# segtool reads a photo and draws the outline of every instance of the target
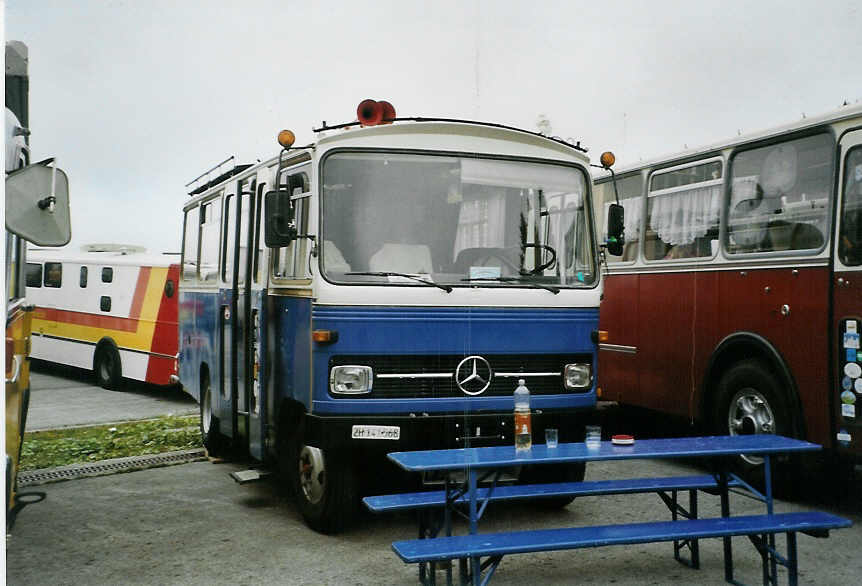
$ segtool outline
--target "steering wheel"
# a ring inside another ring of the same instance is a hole
[[[555,266],[557,258],[557,253],[555,249],[548,245],[532,243],[525,243],[523,248],[538,248],[550,252],[551,256],[550,260],[528,271],[519,271],[523,275],[535,275],[540,273],[549,268]]]

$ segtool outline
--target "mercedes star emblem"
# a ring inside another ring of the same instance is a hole
[[[467,395],[478,395],[484,392],[489,386],[493,377],[493,373],[487,360],[480,356],[468,356],[461,361],[456,368],[455,373],[455,380],[458,387]]]

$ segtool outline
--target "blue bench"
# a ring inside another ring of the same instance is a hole
[[[499,502],[567,497],[644,493],[656,492],[671,512],[673,521],[680,517],[688,519],[697,517],[697,490],[717,491],[720,485],[714,475],[697,475],[693,476],[623,479],[519,485],[502,485],[491,488],[479,486],[477,493],[479,502]],[[419,512],[419,539],[435,538],[442,527],[427,513],[433,509],[443,508],[446,504],[446,494],[444,490],[372,496],[363,497],[363,503],[375,513],[415,510]],[[699,545],[697,540],[672,540],[674,544],[674,558],[679,562],[695,569],[699,569]],[[689,491],[688,510],[677,501],[677,491]],[[456,493],[453,504],[465,506],[470,502],[466,494]],[[729,488],[745,486],[736,477],[730,477],[727,482]],[[420,566],[420,581],[425,582],[427,573],[424,562]],[[688,560],[679,554],[686,548],[690,551]],[[432,578],[436,568],[432,562],[430,571]]]
[[[778,514],[712,518],[629,524],[453,536],[394,542],[392,548],[402,560],[409,563],[436,562],[462,558],[473,558],[480,574],[472,577],[461,574],[462,582],[471,578],[474,584],[486,584],[494,573],[503,556],[511,554],[563,550],[605,546],[740,536],[749,536],[763,559],[763,584],[777,583],[776,562],[788,568],[790,585],[797,585],[796,533],[801,532],[819,537],[828,536],[828,530],[849,527],[852,523],[846,519],[824,512],[795,512]],[[787,533],[787,557],[782,557],[767,538],[778,533]],[[733,583],[732,561],[725,549],[725,579]],[[430,576],[430,583],[435,583],[433,570]],[[483,563],[478,563],[481,557],[487,558]]]
[[[717,490],[720,486],[713,475],[699,475],[680,477],[644,478],[519,485],[501,485],[493,488],[481,487],[477,488],[479,501],[497,502],[575,496],[590,496],[654,492],[658,493],[688,490]],[[371,496],[363,497],[363,502],[372,511],[378,513],[443,507],[447,504],[445,490]],[[728,487],[739,487],[743,484],[734,477],[728,480]],[[458,504],[467,504],[470,500],[462,493],[454,502]]]

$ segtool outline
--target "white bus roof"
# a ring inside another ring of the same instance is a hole
[[[406,120],[384,125],[361,127],[358,122],[350,127],[323,130],[317,134],[317,141],[306,148],[293,148],[284,160],[298,159],[303,156],[311,158],[315,151],[320,154],[335,148],[379,148],[458,152],[544,159],[588,166],[589,160],[583,147],[570,145],[560,140],[542,136],[525,130],[467,121]],[[274,166],[278,161],[278,155],[243,170],[183,202],[186,207],[208,197],[231,182],[253,175],[260,169]]]
[[[718,142],[652,158],[645,161],[619,167],[613,170],[619,176],[643,168],[669,164],[678,161],[687,160],[718,151],[746,144],[805,130],[827,124],[862,116],[862,104],[853,104],[815,116],[802,118],[794,122],[738,136]],[[595,170],[596,180],[601,180],[611,177],[603,171]]]
[[[96,264],[110,266],[142,266],[165,267],[179,263],[180,253],[164,253],[160,254],[147,252],[145,248],[138,246],[118,245],[108,245],[115,248],[105,250],[105,245],[85,245],[79,249],[51,249],[29,248],[27,252],[27,261],[50,262],[58,262],[80,264]],[[88,247],[95,247],[90,251]]]

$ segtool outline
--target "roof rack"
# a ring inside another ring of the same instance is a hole
[[[201,174],[186,184],[186,188],[197,183],[202,179],[206,179],[204,183],[198,185],[188,192],[188,196],[193,196],[201,193],[233,176],[238,174],[252,166],[251,164],[243,164],[235,165],[227,170],[222,171],[221,168],[236,158],[232,155],[226,159]],[[210,174],[217,171],[219,174],[210,180]]]
[[[397,118],[387,119],[388,122],[402,122],[406,121],[417,122],[440,122],[470,124],[494,128],[499,128],[509,130],[513,130],[544,138],[577,150],[587,153],[588,149],[582,146],[580,141],[573,143],[556,136],[549,136],[541,133],[502,124],[463,119],[431,117],[395,117]],[[324,120],[321,127],[311,129],[316,133],[329,130],[334,130],[356,126],[361,126],[361,122],[357,121],[328,126]]]

